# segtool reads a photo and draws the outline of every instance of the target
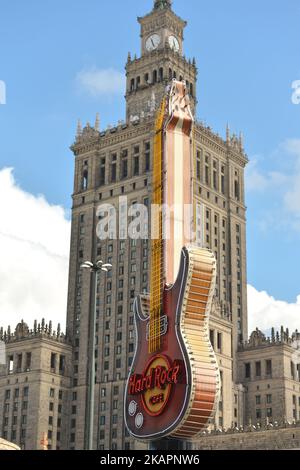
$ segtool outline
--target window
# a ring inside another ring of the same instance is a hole
[[[9,400],[10,398],[11,393],[10,390],[6,390],[5,393],[5,400]]]
[[[259,361],[260,362],[256,362],[255,365],[256,377],[260,377],[261,375],[261,362]]]
[[[145,170],[146,172],[150,171],[150,142],[147,142],[145,145]]]
[[[113,415],[112,418],[112,422],[113,424],[117,424],[118,420],[118,415]]]
[[[50,388],[49,392],[49,396],[52,398],[54,398],[55,394],[55,389],[51,388]]]
[[[256,419],[261,419],[262,415],[261,413],[261,409],[257,409],[256,412]]]
[[[256,398],[256,405],[260,405],[261,403],[261,397],[262,396],[258,395],[254,398]]]
[[[139,156],[135,156],[133,160],[133,176],[135,176],[139,175]]]
[[[272,402],[272,395],[271,394],[267,394],[266,396],[266,400],[267,404],[271,404]]]
[[[250,363],[246,363],[245,366],[245,378],[251,378],[251,365]]]
[[[17,357],[17,371],[20,372],[22,368],[22,354],[18,354]]]
[[[214,330],[210,330],[210,341],[213,348],[214,348]]]
[[[267,408],[266,416],[269,418],[273,417],[272,416],[272,408]]]
[[[266,374],[267,376],[271,376],[272,374],[272,361],[270,360],[266,360]]]
[[[31,367],[31,356],[32,358],[31,352],[27,353],[26,354],[25,369],[25,371],[29,371]]]
[[[54,404],[55,403],[51,402],[49,404],[49,411],[53,411],[54,409]]]
[[[51,372],[55,372],[56,366],[56,355],[55,353],[51,353],[50,366]]]
[[[217,348],[220,352],[222,349],[222,333],[218,333],[217,336]]]
[[[291,361],[290,365],[291,367],[291,375],[292,379],[296,380],[295,379],[295,364]]]
[[[88,189],[88,172],[86,169],[83,173],[82,182],[82,190],[85,191]]]
[[[100,416],[100,425],[105,425],[105,416],[101,415],[103,416]]]
[[[60,355],[59,360],[59,372],[62,376],[64,374],[65,370],[65,357],[64,355]],[[62,391],[59,391],[59,393],[62,393]]]

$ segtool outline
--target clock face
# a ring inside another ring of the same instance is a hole
[[[161,41],[161,39],[159,35],[157,34],[152,34],[146,41],[146,48],[149,52],[155,50],[159,45]]]
[[[170,37],[169,35],[169,44],[171,48],[172,49],[177,52],[179,51],[180,47],[179,42],[177,38],[175,36],[171,35]]]

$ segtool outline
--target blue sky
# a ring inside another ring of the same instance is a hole
[[[198,89],[198,116],[224,137],[226,122],[234,132],[244,131],[246,150],[251,161],[247,174],[248,238],[248,281],[260,291],[265,290],[277,299],[294,302],[299,294],[300,254],[299,246],[300,228],[300,196],[300,106],[292,103],[292,82],[300,79],[300,45],[299,36],[300,0],[266,0],[262,1],[218,0],[173,0],[173,10],[189,22],[185,32],[185,52],[188,58],[195,56],[199,70]],[[70,210],[73,179],[73,156],[69,149],[74,137],[77,119],[94,122],[96,112],[100,113],[102,127],[125,117],[125,105],[121,79],[128,52],[140,54],[139,26],[135,18],[151,11],[153,0],[116,0],[108,2],[103,0],[27,0],[2,0],[1,5],[0,32],[0,80],[5,81],[7,89],[7,105],[0,105],[0,168],[13,166],[16,183],[32,195],[43,194],[48,202]],[[96,74],[96,79],[103,79],[102,85],[94,88],[81,80],[87,73]],[[115,86],[109,87],[107,69],[115,76]]]

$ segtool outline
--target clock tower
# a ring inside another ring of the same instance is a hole
[[[196,85],[197,71],[195,61],[187,60],[183,53],[183,33],[186,23],[172,11],[172,0],[155,0],[153,10],[147,15],[138,19],[141,29],[141,56],[132,58],[129,53],[126,68],[127,76],[126,99],[127,104],[126,115],[127,121],[134,121],[148,115],[154,114],[160,103],[167,84],[174,78],[186,81],[191,99],[192,112],[195,112],[196,102]]]

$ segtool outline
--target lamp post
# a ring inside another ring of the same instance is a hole
[[[88,425],[87,423],[88,439],[87,441],[88,445],[88,450],[93,450],[94,422],[95,394],[95,344],[96,322],[97,294],[98,277],[100,272],[108,272],[108,270],[112,268],[112,264],[104,264],[103,261],[98,261],[97,263],[93,263],[89,261],[85,261],[81,266],[82,269],[89,269],[90,272],[95,275],[95,282],[94,286],[95,290],[94,301],[94,307],[91,314],[91,338],[90,351],[89,366],[88,393]]]

